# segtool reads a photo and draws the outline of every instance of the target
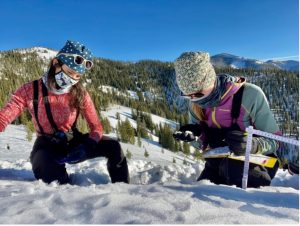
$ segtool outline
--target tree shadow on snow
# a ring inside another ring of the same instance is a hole
[[[89,186],[93,184],[97,185],[102,184],[106,184],[110,183],[110,179],[108,175],[104,173],[101,173],[93,171],[90,171],[86,172],[81,172],[69,173],[69,174],[71,181],[71,185],[85,186]],[[33,174],[32,170],[20,169],[8,168],[6,169],[0,169],[0,180],[19,181],[35,181],[36,179]]]
[[[32,181],[36,180],[34,176],[32,171],[31,170],[21,169],[17,169],[10,168],[6,169],[0,169],[0,180],[5,180],[22,181]]]
[[[155,145],[161,147],[159,143],[159,142],[148,139],[143,138],[143,140],[147,142],[147,143],[148,144],[143,146],[146,148],[148,147],[146,146],[150,144]]]
[[[221,202],[214,199],[213,197],[219,197],[223,199],[235,201],[244,203],[246,204],[238,208],[242,211],[247,211],[259,215],[263,212],[264,214],[275,215],[270,210],[260,207],[254,205],[259,204],[270,207],[278,207],[299,209],[299,195],[295,193],[287,192],[283,193],[266,191],[260,191],[259,189],[251,190],[246,191],[240,188],[227,186],[223,185],[201,185],[199,186],[188,187],[178,186],[166,186],[167,188],[179,191],[192,192],[194,197],[203,201],[207,201],[213,203],[217,206],[221,206]],[[291,217],[284,214],[280,214],[276,213],[276,216],[282,218],[288,218]]]
[[[122,115],[128,118],[132,119],[132,115],[129,113],[125,112],[121,112],[120,115]]]

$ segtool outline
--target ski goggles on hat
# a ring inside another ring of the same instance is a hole
[[[207,95],[204,94],[200,92],[191,94],[183,94],[183,92],[181,92],[180,96],[186,99],[190,100],[194,102],[195,100],[195,102],[200,100],[206,97]]]
[[[93,66],[93,62],[84,58],[81,56],[77,54],[59,53],[61,54],[56,55],[58,56],[62,55],[68,57],[73,57],[74,61],[75,64],[78,65],[82,65],[88,70],[90,70],[92,67]]]

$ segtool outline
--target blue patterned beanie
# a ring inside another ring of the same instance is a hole
[[[80,43],[75,41],[67,40],[67,41],[64,47],[60,50],[56,56],[56,58],[60,60],[63,64],[65,64],[70,68],[79,73],[83,75],[86,70],[86,68],[84,64],[77,64],[74,62],[74,58],[72,55],[76,56],[77,55],[78,55],[84,58],[85,60],[92,61],[92,56],[93,58],[91,51],[84,45]]]

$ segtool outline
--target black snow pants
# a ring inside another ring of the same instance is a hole
[[[70,181],[68,174],[66,170],[65,164],[58,164],[56,160],[60,159],[68,154],[68,150],[66,148],[62,148],[57,145],[52,143],[48,137],[44,136],[39,136],[36,140],[31,153],[30,158],[31,163],[33,172],[36,179],[42,179],[46,183],[50,183],[53,181],[57,181],[61,184],[69,183]],[[88,154],[87,158],[85,160],[94,158],[99,157],[105,157],[108,159],[107,163],[107,167],[112,183],[119,182],[129,183],[129,175],[127,162],[120,145],[118,141],[106,137],[99,141],[94,151]],[[88,138],[88,133],[82,136],[81,140]],[[80,144],[80,140],[77,139],[74,145]]]
[[[205,167],[198,179],[199,180],[207,179],[216,184],[235,185],[242,188],[242,181],[244,165],[244,161],[235,160],[227,158],[207,158],[205,163]],[[248,181],[247,186],[256,188],[262,186],[269,186],[277,171],[279,167],[278,160],[273,168],[269,168],[258,165],[251,163],[249,164]],[[205,128],[205,133],[208,139],[209,144],[211,148],[215,148],[229,145],[224,141],[225,136],[228,131],[237,130],[241,130],[237,124],[233,124],[230,128],[224,128],[220,129],[212,128]]]
[[[238,187],[242,187],[242,181],[244,165],[244,161],[235,160],[227,158],[211,158],[206,160],[205,167],[198,179],[199,180],[207,179],[216,184],[236,185]],[[248,178],[248,182],[247,186],[257,188],[261,186],[269,186],[276,173],[278,169],[279,165],[278,160],[273,168],[269,168],[254,164],[250,163],[249,167]]]

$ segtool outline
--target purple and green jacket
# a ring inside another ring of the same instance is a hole
[[[232,123],[231,112],[233,96],[240,88],[244,84],[244,88],[239,118],[237,120],[237,124],[243,132],[250,125],[259,130],[274,134],[281,135],[279,128],[271,111],[265,95],[261,88],[253,84],[245,82],[245,78],[240,78],[236,83],[228,82],[226,91],[222,97],[220,103],[217,107],[202,109],[196,103],[190,102],[189,109],[190,123],[197,124],[205,122],[210,128],[229,128]],[[276,151],[278,150],[279,144],[277,141],[262,137],[258,137],[258,153],[266,155],[273,154],[277,155]],[[207,147],[207,143],[204,133],[201,136],[203,150]]]

